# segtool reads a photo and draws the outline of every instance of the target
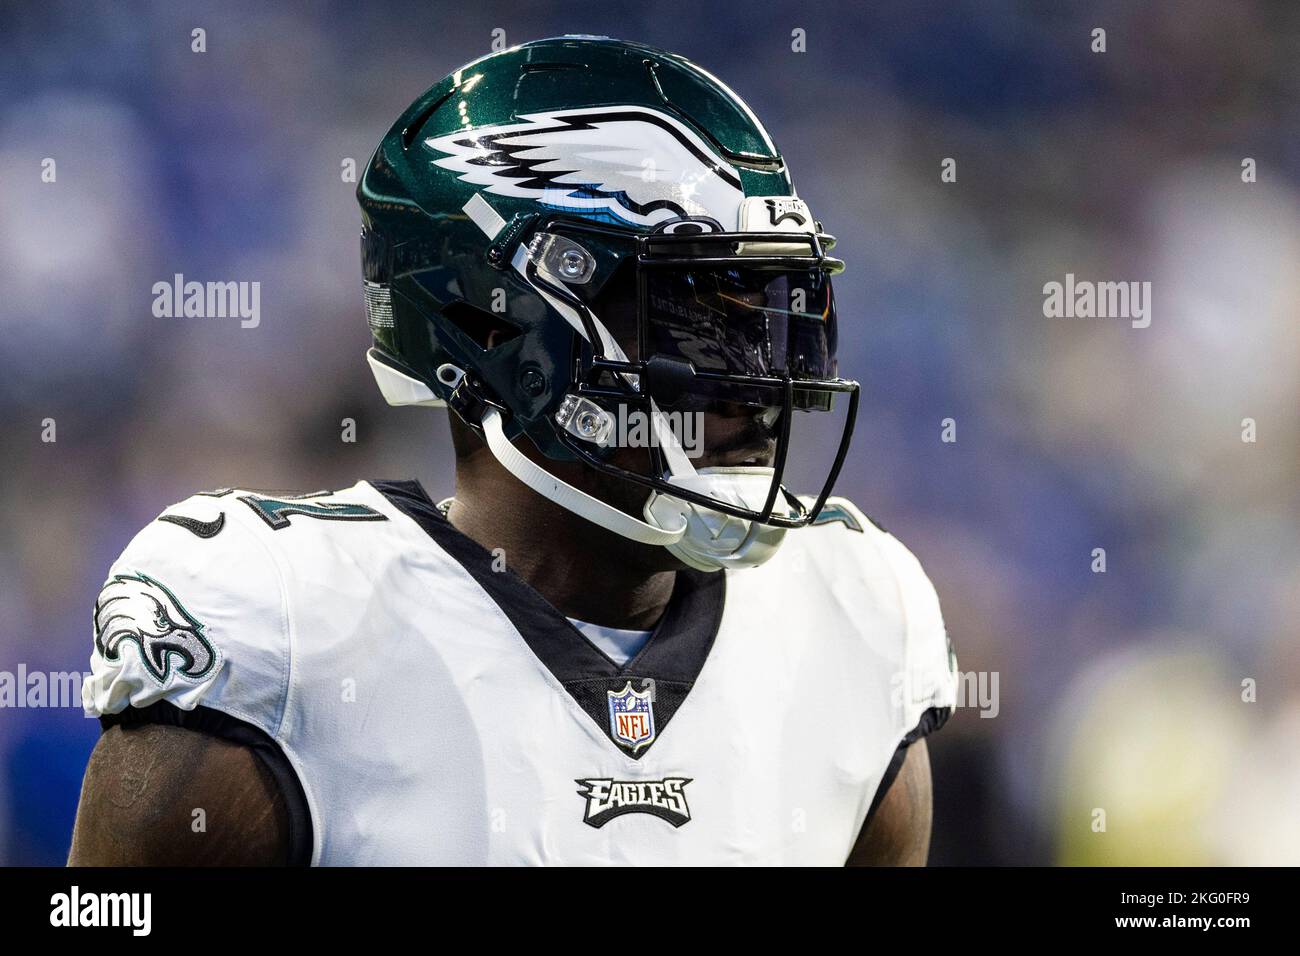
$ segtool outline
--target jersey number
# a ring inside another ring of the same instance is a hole
[[[311,501],[300,498],[275,498],[256,495],[242,495],[237,499],[246,504],[274,530],[279,530],[290,526],[290,515],[296,515],[325,520],[367,521],[387,520],[386,516],[364,505],[337,502]]]

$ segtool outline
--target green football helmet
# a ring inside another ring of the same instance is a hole
[[[435,84],[400,116],[379,144],[359,184],[365,300],[374,343],[367,356],[384,396],[391,404],[446,405],[480,434],[503,466],[539,493],[617,534],[667,548],[688,565],[705,570],[758,564],[773,553],[785,532],[816,519],[848,452],[859,387],[837,374],[835,306],[830,279],[844,264],[827,255],[834,243],[795,192],[781,155],[751,110],[720,81],[679,55],[606,37],[568,36],[524,44],[474,61]],[[796,413],[829,411],[838,402],[848,402],[823,485],[817,495],[801,499],[782,486]],[[522,434],[549,460],[577,462],[645,489],[636,514],[563,482],[513,445]],[[717,442],[689,441],[694,432],[714,430]]]

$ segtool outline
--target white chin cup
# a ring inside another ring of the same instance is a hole
[[[676,542],[665,545],[668,551],[689,566],[704,571],[758,566],[773,556],[783,539],[787,529],[733,517],[655,490],[648,498],[644,512],[647,522],[662,528],[677,528],[686,521],[686,533]],[[717,467],[699,469],[695,474],[671,477],[671,484],[704,494],[719,501],[756,511],[762,511],[773,480],[774,469],[763,467]],[[781,496],[779,491],[774,513],[780,513]]]

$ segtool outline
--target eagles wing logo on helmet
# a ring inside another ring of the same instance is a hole
[[[426,139],[426,146],[447,156],[434,161],[437,166],[456,172],[460,179],[498,195],[531,198],[548,207],[607,218],[636,226],[650,226],[682,217],[712,217],[734,228],[744,194],[737,172],[695,134],[674,118],[645,107],[613,107],[524,114],[521,123],[478,128]]]
[[[154,679],[163,684],[173,674],[196,682],[211,674],[218,662],[218,653],[203,635],[204,626],[186,611],[177,599],[164,585],[142,573],[116,575],[103,586],[96,603],[94,618],[96,647],[103,658],[111,662],[119,661],[123,643],[135,643],[146,668]],[[180,666],[173,671],[173,660]]]

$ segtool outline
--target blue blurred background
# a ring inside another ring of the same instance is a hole
[[[405,3],[40,3],[0,7],[0,672],[86,670],[91,606],[107,567],[134,532],[174,500],[217,486],[341,488],[361,477],[420,477],[435,495],[452,487],[444,412],[384,407],[366,369],[354,186],[340,175],[346,158],[362,166],[389,123],[421,90],[489,47],[498,28],[510,44],[561,33],[604,33],[676,50],[718,75],[750,102],[788,158],[799,192],[840,241],[841,370],[864,383],[864,410],[840,488],[915,550],[938,587],[963,672],[997,678],[997,713],[973,699],[931,743],[937,785],[933,863],[1300,863],[1300,400],[1300,7],[1294,3],[884,3],[428,2]],[[74,708],[0,709],[0,863],[60,864],[66,856],[80,778],[99,728]],[[1043,285],[1065,277],[1153,282],[1153,323],[1043,317]],[[172,277],[262,282],[261,321],[154,318],[151,286]],[[342,418],[357,420],[357,443],[338,441]],[[957,159],[957,182],[940,182],[943,158]],[[1091,53],[1092,28],[1106,29],[1107,52]],[[1258,182],[1242,183],[1243,158],[1257,161]],[[191,52],[193,28],[206,30],[207,53]],[[1259,440],[1242,442],[1242,419],[1255,419]],[[41,182],[43,159],[56,160],[57,182]],[[939,441],[945,418],[956,421],[956,443]],[[1106,573],[1093,573],[1093,548],[1106,549]],[[791,51],[794,29],[806,30],[807,52]],[[56,421],[57,442],[41,441],[44,419]]]

